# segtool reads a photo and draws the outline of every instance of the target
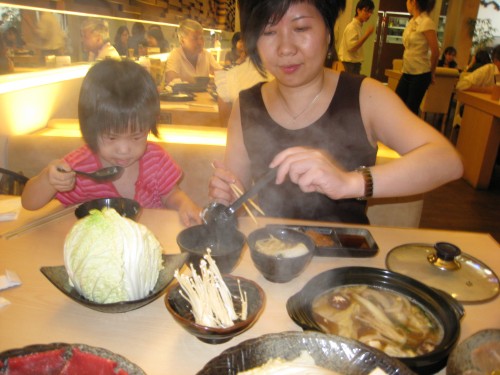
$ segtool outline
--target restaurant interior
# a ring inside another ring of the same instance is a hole
[[[318,275],[355,266],[401,271],[390,266],[390,255],[403,244],[432,244],[425,254],[437,251],[433,245],[442,242],[450,243],[462,250],[451,263],[461,263],[462,271],[454,272],[452,283],[439,276],[415,275],[424,287],[439,288],[439,283],[453,285],[446,292],[452,296],[452,320],[458,318],[458,330],[449,347],[435,358],[423,362],[403,360],[400,370],[387,367],[385,374],[460,374],[453,369],[459,365],[445,361],[458,356],[451,349],[464,349],[467,339],[476,334],[479,341],[493,335],[500,356],[500,305],[498,276],[500,272],[500,168],[498,164],[498,148],[500,141],[500,102],[485,94],[457,93],[454,88],[461,74],[459,69],[438,68],[435,83],[428,91],[420,108],[422,118],[450,139],[463,158],[464,174],[462,178],[428,193],[408,197],[369,199],[367,211],[370,226],[358,226],[334,223],[333,230],[355,230],[356,235],[367,232],[372,240],[369,255],[322,255],[309,258],[307,267],[291,281],[277,283],[267,278],[256,265],[248,243],[230,274],[256,282],[266,296],[255,294],[266,301],[251,323],[221,342],[199,339],[201,334],[171,312],[171,300],[163,295],[174,274],[169,268],[165,284],[139,304],[100,308],[79,295],[67,282],[68,276],[62,268],[65,238],[77,221],[73,213],[76,207],[64,207],[55,200],[41,210],[31,212],[17,207],[13,218],[10,197],[20,195],[19,187],[8,171],[30,178],[38,174],[50,161],[60,158],[84,144],[79,128],[77,103],[82,82],[91,65],[81,45],[80,24],[87,17],[106,19],[112,40],[122,25],[131,30],[135,23],[159,27],[167,40],[169,52],[178,46],[177,30],[180,21],[187,18],[197,20],[204,28],[205,47],[219,63],[231,48],[231,38],[239,28],[238,0],[11,0],[0,2],[0,15],[7,14],[1,21],[20,29],[24,43],[13,55],[14,71],[0,76],[0,202],[7,202],[0,213],[0,375],[10,356],[37,352],[31,345],[47,345],[52,350],[82,350],[120,363],[130,361],[128,373],[146,374],[237,373],[234,369],[212,368],[208,361],[219,359],[223,350],[234,350],[222,360],[242,369],[237,357],[253,361],[248,339],[254,348],[269,344],[267,335],[307,331],[311,328],[302,310],[293,314],[290,301]],[[158,127],[160,136],[149,139],[168,151],[185,172],[180,186],[201,208],[209,205],[208,182],[213,170],[211,161],[224,159],[228,120],[220,106],[212,80],[207,89],[198,91],[190,101],[162,101]],[[473,41],[467,25],[485,2],[481,0],[436,0],[435,11],[430,15],[440,26],[440,46],[454,45],[459,51],[471,51]],[[171,210],[143,209],[138,221],[151,230],[162,245],[165,258],[184,264],[177,235],[185,229]],[[36,34],[36,25],[43,12],[50,12],[57,17],[65,34],[65,48],[59,55],[43,55]],[[238,224],[246,239],[259,227],[286,226],[290,229],[317,227],[332,230],[332,223],[309,223],[263,217],[243,216]],[[162,81],[169,53],[152,46],[140,56],[132,52],[121,58],[133,60],[146,67],[159,85]],[[393,91],[401,75],[401,57],[395,56],[377,77]],[[347,7],[335,26],[336,45],[355,8],[357,0],[347,0]],[[330,356],[342,358],[346,352],[332,349],[335,344],[322,337],[300,337],[303,342],[330,348]],[[400,156],[394,151],[380,143],[376,164],[388,163]],[[362,74],[374,76],[375,57],[363,63]],[[466,298],[463,294],[462,276],[470,266],[478,280],[465,280]],[[471,53],[460,53],[455,57],[459,67],[468,66]],[[365,56],[376,56],[376,43],[368,43]],[[388,6],[404,1],[376,0],[376,7]],[[358,366],[372,352],[350,360]],[[342,65],[335,61],[331,69],[343,70]],[[344,373],[360,374],[360,366]],[[52,343],[72,343],[69,349]],[[353,343],[348,341],[343,347],[350,350]],[[459,106],[464,105],[464,114],[459,116]],[[17,273],[9,282],[10,271]],[[377,17],[370,20],[377,27]],[[402,274],[412,275],[411,269]]]

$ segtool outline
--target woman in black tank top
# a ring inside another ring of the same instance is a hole
[[[291,0],[240,0],[241,28],[248,54],[256,67],[262,74],[269,72],[275,79],[241,92],[239,100],[235,102],[229,122],[225,162],[215,162],[216,169],[209,183],[209,194],[212,199],[226,205],[235,200],[230,184],[234,183],[247,190],[254,180],[271,168],[277,168],[276,181],[259,192],[259,203],[268,216],[359,223],[368,223],[365,213],[366,198],[410,195],[424,192],[461,176],[462,165],[459,157],[447,140],[424,122],[412,114],[393,92],[372,79],[333,71],[322,66],[334,38],[331,31],[339,12],[345,5],[345,1],[325,0],[298,2]],[[382,142],[399,153],[402,157],[384,165],[376,165],[377,143]]]

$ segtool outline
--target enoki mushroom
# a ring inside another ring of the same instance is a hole
[[[191,276],[181,275],[177,269],[173,275],[178,281],[182,289],[180,293],[182,297],[188,301],[191,305],[192,312],[196,323],[204,326],[216,328],[226,328],[234,325],[234,321],[240,319],[246,321],[248,305],[246,292],[242,290],[238,279],[238,286],[241,302],[241,310],[238,314],[235,310],[231,293],[224,281],[222,276],[214,260],[210,255],[211,251],[207,248],[207,253],[200,262],[200,267],[201,275],[198,275],[192,264],[190,265],[191,271]]]

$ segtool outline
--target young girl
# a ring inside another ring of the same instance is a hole
[[[147,71],[135,62],[129,61],[104,60],[90,69],[82,84],[78,107],[81,132],[86,145],[68,154],[62,159],[51,162],[40,174],[29,180],[23,192],[22,199],[23,207],[30,210],[39,209],[55,197],[64,205],[68,205],[105,197],[123,197],[135,199],[145,208],[159,208],[164,207],[177,209],[184,225],[200,223],[199,214],[200,210],[177,185],[182,175],[180,168],[160,146],[147,141],[147,137],[150,132],[158,137],[156,123],[160,109],[159,100],[155,83]],[[124,167],[124,172],[121,177],[113,182],[101,183],[70,173],[58,172],[57,167],[69,171],[73,169],[88,172],[114,165]]]

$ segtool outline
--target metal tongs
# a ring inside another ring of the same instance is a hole
[[[268,170],[265,174],[260,177],[252,187],[229,206],[227,206],[214,202],[208,205],[202,212],[202,220],[207,224],[211,224],[215,223],[220,224],[230,224],[235,222],[234,213],[248,200],[254,197],[260,190],[274,179],[276,178],[277,170],[278,169],[274,168]]]

